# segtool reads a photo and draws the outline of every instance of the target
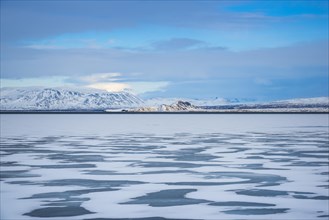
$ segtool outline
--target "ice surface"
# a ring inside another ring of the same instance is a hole
[[[227,114],[221,115],[188,115],[154,115],[150,114],[144,115],[132,115],[128,114],[120,115],[97,115],[85,115],[73,114],[63,115],[55,114],[51,115],[47,114],[43,115],[25,114],[5,115],[1,114],[1,133],[2,137],[8,136],[20,136],[24,135],[31,136],[54,136],[62,135],[66,136],[93,135],[104,135],[128,134],[144,136],[146,134],[161,134],[192,133],[196,134],[215,133],[231,133],[235,134],[241,132],[261,132],[268,131],[271,133],[297,128],[302,129],[310,126],[315,130],[323,130],[328,131],[329,114],[310,114],[306,115],[300,114],[275,114],[271,115],[265,114],[254,115],[244,114],[237,114],[231,115]]]
[[[226,219],[324,219],[329,213],[329,204],[328,168],[329,162],[328,115],[141,115],[13,115],[1,114],[1,194],[0,199],[1,219],[82,219],[105,218],[115,219],[126,218],[143,218],[160,217],[168,219],[207,219],[211,220]]]

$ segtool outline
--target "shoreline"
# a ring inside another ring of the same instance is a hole
[[[327,111],[208,111],[210,112],[202,111],[190,111],[188,112],[184,111],[178,112],[180,111],[172,112],[117,112],[95,111],[0,111],[0,114],[329,114],[329,112]]]

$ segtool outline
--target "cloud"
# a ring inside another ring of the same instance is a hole
[[[91,34],[85,33],[79,33],[77,34],[67,34],[56,36],[50,37],[52,38],[42,39],[30,40],[20,42],[24,45],[23,47],[40,50],[55,49],[53,50],[74,49],[78,49],[82,48],[89,49],[97,49],[108,48],[112,47],[115,41],[114,39],[110,39],[102,37],[97,38],[97,34],[95,32],[93,38],[89,38]],[[87,35],[85,37],[82,35]]]
[[[132,91],[137,94],[143,94],[153,92],[159,92],[166,91],[167,88],[170,84],[170,82],[164,81],[149,81],[145,82],[141,81],[137,81],[135,82],[128,82]]]
[[[129,91],[135,94],[141,94],[153,92],[165,91],[170,84],[170,82],[166,81],[140,81],[136,80],[130,81],[125,80],[122,73],[98,73],[77,77],[59,76],[55,76],[32,78],[34,77],[28,78],[2,79],[0,81],[1,88],[8,87],[85,87],[109,91],[110,92],[116,92]],[[140,74],[133,73],[129,75],[135,75],[140,76]]]
[[[260,85],[262,85],[267,86],[272,85],[272,81],[268,79],[262,78],[258,78],[254,79],[255,84]]]
[[[127,81],[128,77],[123,75],[140,76],[142,74],[130,73],[132,74],[112,73],[95,73],[97,74],[92,74],[75,78],[68,79],[65,81],[73,82],[77,85],[83,86],[91,88],[100,89],[105,90],[111,92],[119,92],[127,90],[136,94],[140,94],[159,91],[163,91],[171,83],[164,81],[137,81],[133,78]]]
[[[94,83],[96,84],[92,84],[85,86],[87,87],[96,89],[105,90],[109,92],[120,92],[130,88],[131,87],[127,84],[123,83]]]
[[[6,79],[0,79],[0,86],[1,88],[6,87],[27,87],[34,86],[39,87],[37,86],[46,87],[55,87],[68,86],[72,86],[75,84],[68,82],[68,77],[66,76],[48,76],[50,77],[26,78]]]
[[[328,79],[328,3],[323,1],[306,2],[294,2],[285,7],[286,3],[281,2],[233,1],[106,1],[1,1],[1,36],[1,77],[6,83],[31,84],[33,80],[40,84],[62,83],[86,86],[90,85],[113,90],[134,89],[140,93],[151,91],[167,91],[174,88],[181,92],[185,89],[180,85],[172,86],[173,82],[198,81],[207,80],[215,82],[212,91],[229,90],[228,86],[219,83],[222,79],[229,78],[238,85],[231,89],[236,89],[243,80],[249,79],[249,85],[262,87],[266,84],[270,87],[277,83],[277,79],[296,81],[307,78]],[[208,89],[209,83],[205,82],[204,86],[196,84],[184,93],[192,95],[191,91],[202,94]],[[53,77],[64,77],[64,79],[57,81]],[[316,5],[310,8],[311,3]],[[308,82],[303,80],[304,85]],[[325,84],[324,89],[329,87]]]
[[[186,38],[172,38],[172,39],[160,41],[155,42],[151,44],[151,47],[155,50],[179,50],[195,48],[201,47],[206,45],[207,44],[203,41],[198,40],[194,39]]]
[[[95,73],[90,75],[79,77],[78,80],[82,82],[89,83],[107,82],[110,82],[120,80],[117,78],[123,75],[120,73]]]
[[[49,45],[41,44],[31,44],[24,47],[33,49],[42,50],[57,49],[65,49],[65,48],[60,46],[48,44]]]
[[[284,47],[233,52],[229,50],[185,50],[181,51],[171,50],[164,53],[158,53],[154,51],[127,51],[111,49],[68,49],[63,51],[53,50],[36,50],[25,48],[15,48],[15,51],[8,50],[2,55],[1,64],[1,78],[26,78],[48,76],[67,76],[73,79],[86,76],[92,73],[111,73],[109,74],[95,74],[84,79],[84,83],[88,80],[100,80],[113,81],[127,77],[134,81],[171,81],[218,77],[250,77],[254,78],[279,77],[284,77],[312,75],[328,75],[328,41],[317,41],[316,42],[302,43]],[[113,73],[124,73],[124,75],[118,76],[110,75]],[[140,73],[140,75],[134,76],[130,73]]]
[[[76,33],[90,31],[110,31],[125,28],[132,28],[142,24],[155,24],[163,26],[174,26],[178,28],[186,27],[190,28],[211,29],[229,29],[240,30],[246,28],[253,28],[266,27],[273,23],[283,25],[285,21],[305,20],[312,21],[315,16],[322,16],[318,19],[326,20],[328,16],[328,3],[323,1],[321,7],[321,13],[308,8],[312,3],[305,3],[301,1],[295,2],[290,4],[289,11],[298,13],[279,14],[271,14],[272,11],[286,11],[287,2],[274,3],[274,2],[259,3],[259,1],[210,1],[206,2],[194,1],[92,1],[2,1],[1,4],[1,38],[3,42],[12,42],[29,39],[37,39],[60,35],[64,33]],[[242,10],[233,10],[230,6],[240,6]],[[313,17],[305,17],[305,14],[313,15]],[[315,1],[316,5],[321,1]],[[304,10],[298,10],[301,6]]]
[[[141,94],[153,92],[165,91],[166,87],[167,87],[171,84],[169,82],[157,81],[148,82],[140,81],[137,81],[133,82],[108,82],[100,83],[102,82],[84,85],[85,87],[104,90],[111,92],[116,92],[129,91],[135,94],[141,95]]]
[[[56,50],[77,49],[112,49],[130,51],[163,51],[178,50],[201,49],[226,49],[226,47],[213,46],[217,44],[213,42],[208,42],[192,38],[182,37],[174,37],[176,28],[167,28],[167,32],[174,32],[174,33],[162,35],[156,34],[149,37],[148,32],[155,31],[146,26],[144,30],[141,26],[141,29],[128,29],[117,32],[101,32],[66,34],[44,39],[39,39],[26,41],[22,41],[21,46],[27,48],[39,50],[48,50],[52,49]],[[130,36],[136,32],[143,32],[137,38]],[[110,36],[121,39],[119,40],[111,39]],[[190,30],[183,30],[188,32]],[[186,33],[181,36],[187,35]],[[164,41],[163,38],[167,38]],[[203,35],[208,35],[204,33]]]

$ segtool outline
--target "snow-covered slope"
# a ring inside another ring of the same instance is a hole
[[[234,110],[267,111],[267,110],[276,111],[292,111],[290,110],[297,111],[317,111],[328,112],[329,108],[329,97],[317,97],[315,98],[307,98],[293,99],[277,101],[269,102],[258,103],[238,104],[233,104],[213,106],[203,106],[202,109],[213,110],[224,110],[229,111]]]
[[[162,104],[158,106],[142,107],[135,109],[131,109],[131,111],[138,112],[178,112],[185,111],[183,112],[197,111],[202,110],[196,106],[195,106],[188,102],[184,101],[176,101],[178,102],[169,105],[165,104]]]
[[[307,104],[311,105],[312,104],[316,104],[329,105],[329,97],[317,97],[315,98],[304,98],[294,99],[282,100],[273,102],[271,103],[282,104]]]
[[[270,105],[283,107],[292,105],[296,107],[306,105],[319,105],[323,106],[325,105],[329,106],[329,97],[304,98],[295,99],[281,100],[269,102],[258,102],[254,99],[233,99],[217,98],[212,99],[197,99],[175,98],[154,98],[145,100],[144,105],[146,107],[157,107],[163,105],[173,105],[179,101],[183,101],[191,103],[193,105],[202,107],[225,106],[234,106],[238,105],[249,106]]]
[[[218,106],[222,105],[235,104],[252,103],[256,101],[257,100],[249,98],[251,99],[241,98],[243,99],[233,98],[234,99],[216,97],[214,98],[199,99],[193,98],[154,98],[146,99],[144,103],[144,106],[150,107],[155,106],[159,106],[163,104],[167,105],[171,105],[176,103],[181,100],[191,103],[192,105],[199,106]]]
[[[113,93],[102,90],[79,88],[49,88],[31,87],[29,88],[2,88],[0,98],[0,109],[3,110],[100,110],[119,107],[132,107],[139,106],[144,102],[136,96],[126,92]]]
[[[208,105],[203,105],[197,106],[185,101],[178,101],[170,105],[164,104],[152,106],[146,106],[135,109],[131,109],[131,111],[144,112],[203,112],[329,112],[329,97],[321,97],[319,98],[297,99],[279,101],[263,103],[256,103],[240,104],[233,103],[217,105],[214,105],[208,102]]]
[[[145,100],[145,106],[159,106],[164,104],[165,105],[171,105],[176,103],[181,100],[183,100],[192,104],[192,105],[199,106],[212,106],[223,105],[231,103],[230,100],[222,98],[217,98],[217,97],[213,99],[198,99],[178,98],[153,98]]]

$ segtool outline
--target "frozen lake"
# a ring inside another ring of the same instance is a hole
[[[7,220],[36,219],[133,219],[137,220],[194,219],[224,220],[235,219],[329,219],[329,159],[328,114],[226,114],[146,115],[122,114],[118,115],[104,114],[33,114],[1,114],[1,199],[0,203],[1,219]]]

